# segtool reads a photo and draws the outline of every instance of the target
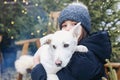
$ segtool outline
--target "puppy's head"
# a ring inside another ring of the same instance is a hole
[[[79,36],[80,36],[81,32],[81,27],[79,22],[78,24],[69,31],[61,30],[54,33],[51,39],[51,44],[50,45],[53,53],[52,54],[54,59],[54,63],[57,65],[55,66],[64,67],[67,65],[76,49],[77,44]]]

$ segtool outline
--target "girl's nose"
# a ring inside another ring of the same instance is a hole
[[[68,26],[64,29],[67,31],[68,31],[73,27],[70,25],[66,25]]]

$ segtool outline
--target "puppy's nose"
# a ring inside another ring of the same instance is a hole
[[[62,61],[57,59],[55,62],[55,64],[58,66],[56,67],[60,67],[62,65]]]

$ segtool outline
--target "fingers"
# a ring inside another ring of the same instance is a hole
[[[38,54],[35,54],[33,58],[34,67],[33,65],[34,68],[37,64],[41,63],[40,62],[40,58]]]

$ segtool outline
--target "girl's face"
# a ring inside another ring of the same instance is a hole
[[[64,30],[68,31],[74,27],[77,23],[78,22],[68,20],[66,21],[62,24],[62,30]],[[82,30],[80,31],[82,31],[78,40],[78,41],[87,36],[85,35],[87,34],[85,30],[82,28]]]

